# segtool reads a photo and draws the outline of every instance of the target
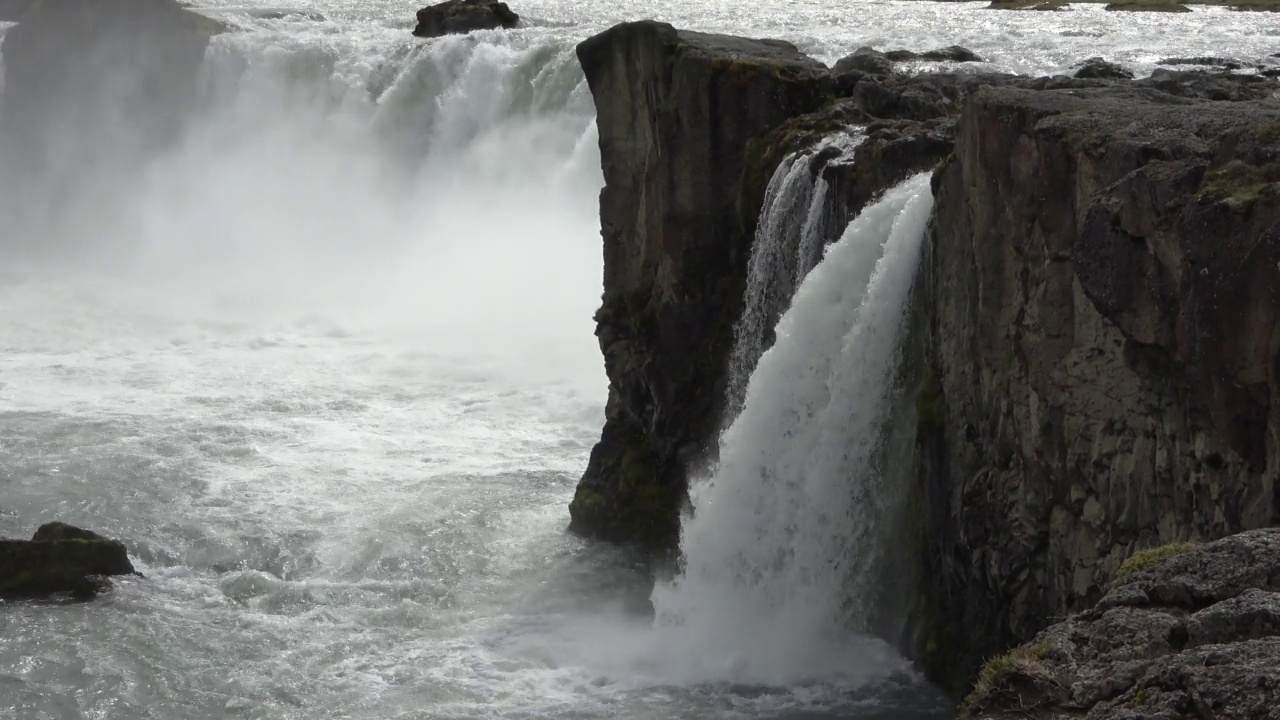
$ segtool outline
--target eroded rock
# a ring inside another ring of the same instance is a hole
[[[1109,62],[1100,57],[1086,59],[1072,77],[1086,79],[1130,79],[1134,78],[1134,73],[1117,64]]]
[[[41,526],[31,540],[0,540],[0,599],[42,598],[59,593],[70,593],[76,599],[89,599],[112,587],[106,576],[136,574],[123,544],[86,530],[55,522]]]
[[[1230,718],[1276,718],[1280,713],[1280,574],[1280,528],[1241,533],[1156,562],[1116,582],[1097,608],[1046,629],[1030,643],[988,663],[975,690],[964,705],[962,717],[998,719],[1020,717],[1061,718],[1085,716],[1093,720],[1203,716]],[[1171,605],[1160,601],[1171,587],[1196,588],[1194,595],[1207,605],[1197,611],[1181,592]],[[1145,604],[1131,604],[1134,597],[1149,598]]]
[[[495,0],[449,0],[443,3],[426,7],[418,11],[416,15],[418,23],[413,32],[414,36],[426,38],[437,37],[450,34],[463,34],[479,30],[498,29],[512,29],[519,25],[519,17],[506,3]]]
[[[713,449],[724,397],[724,368],[732,342],[732,325],[739,311],[759,205],[740,204],[747,145],[791,117],[815,110],[827,99],[828,69],[784,42],[753,40],[679,31],[664,23],[640,22],[617,26],[580,44],[577,52],[595,100],[605,186],[601,196],[605,295],[595,320],[610,387],[604,428],[570,507],[571,530],[595,537],[668,551],[676,545],[687,474]]]
[[[1280,464],[1280,385],[1274,380],[1280,319],[1280,106],[1272,98],[1279,85],[1265,78],[1167,71],[1149,79],[1056,91],[991,87],[972,96],[959,117],[955,156],[935,177],[935,214],[928,294],[934,306],[932,365],[941,387],[943,420],[922,433],[924,485],[933,493],[933,548],[926,554],[931,584],[946,596],[937,673],[1034,636],[1047,620],[1089,608],[1165,606],[1189,613],[1265,583],[1262,576],[1241,576],[1245,541],[1215,546],[1169,565],[1222,555],[1216,566],[1165,572],[1159,584],[1121,583],[1108,593],[1109,580],[1134,550],[1170,542],[1214,538],[1280,523],[1275,477]]]

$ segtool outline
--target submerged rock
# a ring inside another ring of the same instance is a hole
[[[986,9],[1001,10],[1022,10],[1045,11],[1055,11],[1063,9],[1069,4],[1066,0],[993,0]]]
[[[1134,73],[1117,64],[1109,62],[1100,57],[1095,57],[1085,60],[1074,74],[1074,78],[1089,79],[1130,79],[1134,78]]]
[[[426,38],[437,37],[450,34],[463,34],[478,30],[497,29],[512,29],[519,25],[519,16],[509,8],[506,3],[495,0],[447,0],[449,1],[420,9],[416,15],[418,23],[413,32],[414,36]]]
[[[1280,706],[1280,528],[1243,533],[1201,546],[1182,546],[1170,553],[1156,553],[1113,583],[1096,607],[1042,631],[1033,641],[987,663],[974,690],[965,703],[962,718],[1083,717],[1099,720],[1208,716],[1227,718],[1272,718]]]
[[[0,598],[9,599],[46,597],[58,593],[71,593],[75,599],[89,599],[112,587],[106,576],[136,574],[123,544],[92,532],[61,523],[55,522],[41,526],[31,540],[0,540]]]

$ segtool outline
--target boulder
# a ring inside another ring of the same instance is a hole
[[[989,719],[1023,717],[1062,718],[1086,716],[1094,720],[1109,720],[1206,716],[1229,718],[1273,718],[1280,707],[1280,528],[1241,533],[1201,546],[1179,546],[1175,552],[1150,554],[1136,570],[1116,580],[1096,607],[1048,628],[1029,643],[988,661],[962,709],[962,717]]]
[[[519,25],[519,16],[509,8],[506,3],[495,0],[449,0],[443,3],[426,7],[418,11],[416,15],[418,24],[413,31],[413,36],[429,38],[452,34],[463,34],[479,30],[500,29],[512,29]]]
[[[31,540],[0,540],[0,599],[38,598],[60,593],[71,593],[76,599],[90,599],[111,586],[106,576],[136,574],[123,544],[86,530],[56,522],[41,526]]]
[[[922,59],[934,61],[967,62],[985,62],[982,58],[972,51],[961,46],[955,45],[925,52],[920,55]]]
[[[1132,79],[1135,74],[1120,65],[1106,61],[1100,57],[1086,59],[1072,77],[1084,79]]]
[[[832,69],[833,74],[840,75],[855,71],[861,73],[871,75],[886,75],[892,73],[894,68],[893,61],[886,54],[869,47],[860,47],[849,55],[839,60]]]
[[[1192,11],[1185,5],[1174,2],[1144,2],[1140,0],[1127,0],[1120,2],[1114,2],[1106,5],[1105,10],[1109,11],[1144,12],[1187,13]]]

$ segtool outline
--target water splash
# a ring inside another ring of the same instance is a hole
[[[853,634],[871,629],[878,549],[892,539],[880,536],[889,525],[884,511],[905,488],[886,486],[879,463],[885,426],[894,408],[907,304],[932,203],[927,173],[898,185],[854,220],[800,288],[777,328],[777,343],[764,354],[750,381],[743,411],[721,439],[720,464],[711,478],[692,487],[694,514],[683,527],[684,572],[670,584],[659,584],[653,596],[659,627],[678,627],[688,649],[711,663],[729,663],[726,672],[760,681],[783,681],[838,672],[849,665],[831,661],[845,648],[870,642]]]
[[[829,184],[820,171],[829,162],[848,161],[856,148],[865,138],[860,134],[840,134],[831,137],[809,150],[791,154],[783,159],[767,186],[749,264],[743,311],[734,329],[734,345],[729,364],[725,419],[730,422],[741,411],[749,379],[760,357],[773,341],[773,329],[802,281],[821,259],[823,250],[833,233],[833,208],[828,205]]]

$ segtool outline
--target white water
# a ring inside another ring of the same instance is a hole
[[[768,345],[775,323],[789,304],[796,289],[821,258],[833,208],[828,207],[829,184],[814,165],[815,156],[830,145],[838,146],[839,152],[831,161],[847,161],[863,138],[859,135],[836,134],[809,151],[789,155],[783,159],[767,186],[748,266],[747,285],[742,313],[734,329],[734,346],[728,366],[727,418],[735,418],[744,403],[747,384],[759,358]]]
[[[733,577],[695,574],[656,599],[665,616],[688,610],[683,626],[651,623],[648,572],[634,557],[567,536],[567,504],[600,427],[605,394],[591,316],[599,302],[598,163],[592,108],[571,50],[576,42],[620,20],[656,17],[694,29],[786,38],[828,63],[861,44],[920,49],[960,42],[993,60],[982,68],[1054,73],[1099,53],[1147,71],[1160,56],[1232,53],[1247,58],[1271,54],[1278,30],[1270,18],[1215,9],[1151,18],[1083,8],[1061,13],[993,13],[975,4],[809,0],[722,0],[715,2],[529,0],[514,5],[530,22],[518,31],[421,42],[408,36],[414,5],[367,0],[283,0],[267,4],[318,11],[325,19],[232,17],[243,31],[219,37],[206,63],[206,102],[177,147],[134,176],[75,157],[73,167],[105,182],[76,198],[0,199],[0,536],[24,536],[55,517],[123,538],[149,579],[122,581],[110,597],[86,606],[11,605],[0,608],[0,718],[391,718],[938,717],[946,707],[885,645],[842,633],[806,650],[799,641],[818,624],[857,613],[798,612],[800,597],[831,601],[820,563],[808,563],[810,584],[781,579],[773,592],[754,585],[719,618],[706,603],[736,586]],[[757,423],[772,392],[759,379],[750,391]],[[689,553],[695,571],[730,540]],[[779,511],[791,511],[795,492],[778,495]],[[779,650],[769,658],[757,630]],[[786,547],[786,528],[767,531]]]
[[[894,400],[900,343],[905,331],[904,315],[931,206],[927,173],[903,182],[856,218],[802,285],[777,328],[778,341],[762,358],[750,381],[745,408],[721,439],[719,468],[692,488],[694,513],[683,528],[684,573],[669,586],[658,586],[654,598],[659,622],[680,627],[691,647],[715,645],[736,671],[775,681],[825,675],[840,667],[859,667],[871,641],[851,635],[869,615],[878,547],[890,538],[879,537],[881,510],[897,489],[881,484],[882,470],[874,462]]]

